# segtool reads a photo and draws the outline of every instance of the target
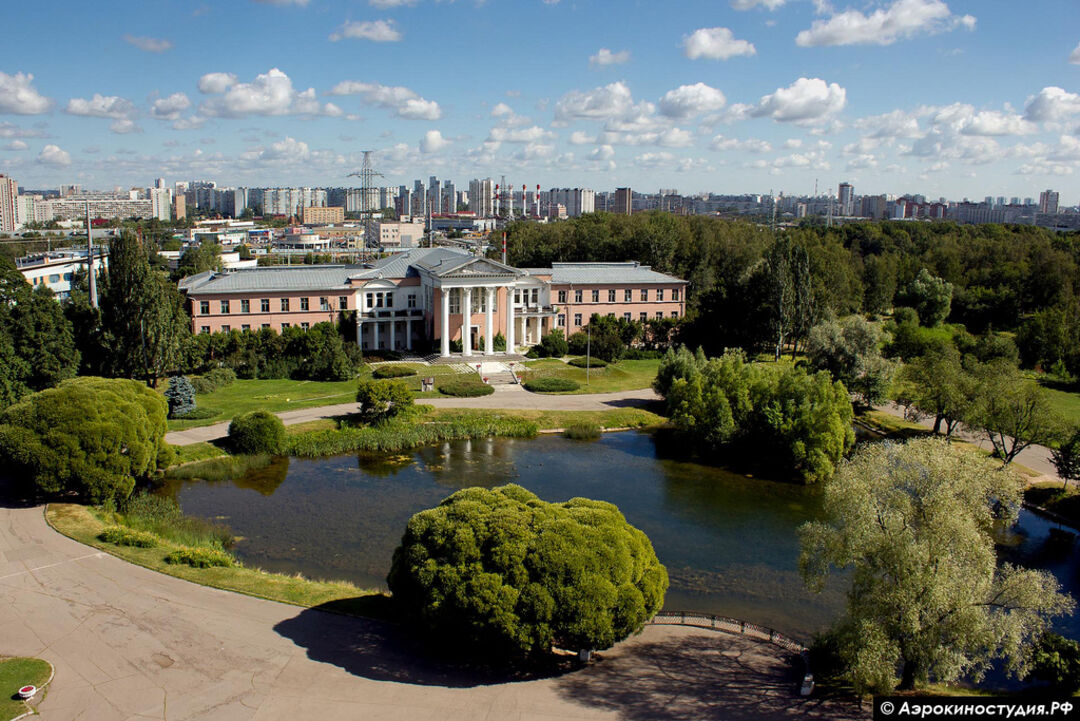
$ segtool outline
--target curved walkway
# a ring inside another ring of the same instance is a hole
[[[517,385],[498,385],[492,395],[475,398],[440,398],[418,399],[417,403],[430,405],[441,408],[563,410],[600,411],[623,407],[642,407],[660,398],[652,389],[642,389],[609,393],[565,395],[546,395],[532,393]],[[276,414],[287,426],[357,412],[357,403],[348,403],[282,412]],[[227,437],[229,422],[215,424],[181,431],[168,432],[165,439],[172,445],[187,445]]]
[[[597,663],[579,672],[514,682],[478,678],[421,661],[407,640],[391,626],[311,609],[304,609],[203,587],[135,566],[62,537],[47,526],[40,507],[0,507],[0,634],[4,653],[41,657],[55,664],[56,677],[39,709],[42,721],[121,721],[126,719],[213,720],[377,719],[468,720],[610,719],[676,721],[710,719],[869,718],[869,710],[797,696],[797,670],[782,651],[769,644],[705,630],[653,626],[603,655]]]

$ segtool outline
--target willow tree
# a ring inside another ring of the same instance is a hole
[[[825,488],[825,521],[805,524],[800,531],[802,549],[800,565],[809,587],[819,591],[832,568],[851,572],[846,612],[835,631],[841,656],[857,691],[887,692],[898,686],[905,690],[930,681],[951,682],[963,676],[979,680],[993,661],[1001,659],[1008,670],[1022,677],[1030,664],[1030,646],[1045,630],[1051,617],[1071,612],[1074,600],[1060,592],[1059,584],[1049,572],[998,564],[991,530],[995,523],[1014,521],[1021,501],[1024,482],[1009,470],[996,468],[978,454],[954,447],[939,439],[918,439],[903,444],[883,443],[866,446],[856,453]]]

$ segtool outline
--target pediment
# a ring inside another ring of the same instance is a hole
[[[488,277],[515,277],[520,273],[516,269],[485,259],[477,258],[444,273],[438,275],[442,278],[465,278]]]

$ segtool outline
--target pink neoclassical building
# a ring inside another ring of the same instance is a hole
[[[450,356],[450,341],[461,341],[464,356],[494,355],[493,338],[501,332],[506,339],[508,352],[515,353],[539,342],[541,336],[556,328],[568,335],[584,329],[593,313],[640,321],[657,318],[676,318],[685,315],[686,282],[634,262],[554,263],[551,268],[519,269],[454,248],[412,249],[366,265],[270,267],[198,274],[182,280],[179,288],[187,295],[193,333],[270,328],[278,331],[291,326],[309,327],[318,322],[336,320],[340,311],[356,311],[358,341],[364,350],[385,349],[407,351],[438,344],[442,356]]]

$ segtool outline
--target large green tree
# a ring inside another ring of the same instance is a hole
[[[932,349],[907,363],[902,370],[897,396],[898,402],[913,407],[917,412],[934,417],[933,433],[944,431],[946,439],[950,439],[963,421],[970,418],[979,389],[975,380],[965,367],[958,350],[951,344],[944,347]]]
[[[914,308],[917,312],[922,323],[927,326],[931,327],[939,325],[949,315],[953,294],[953,285],[942,278],[933,275],[924,267],[912,282],[906,288],[902,297],[904,304]]]
[[[814,326],[810,331],[806,346],[806,354],[810,366],[816,370],[827,370],[835,379],[840,381],[867,406],[882,402],[886,398],[896,368],[895,364],[882,358],[880,350],[881,339],[878,329],[860,316],[850,316],[842,321],[829,319]]]
[[[1026,448],[1036,444],[1048,445],[1058,438],[1064,423],[1053,411],[1044,391],[1033,382],[1026,379],[1015,365],[1004,358],[974,365],[973,375],[977,394],[965,420],[966,425],[981,431],[992,444],[996,455],[1007,465]]]
[[[613,504],[581,498],[549,504],[520,486],[510,485],[492,489],[468,488],[451,495],[437,507],[417,513],[410,520],[394,556],[388,582],[396,603],[407,615],[456,652],[483,656],[489,659],[516,659],[549,653],[553,647],[573,650],[605,649],[636,632],[661,608],[669,580],[646,535],[629,524]]]
[[[863,446],[825,488],[824,506],[826,519],[802,527],[800,565],[811,589],[819,590],[833,568],[851,574],[846,613],[835,630],[841,655],[857,691],[885,693],[897,686],[905,690],[931,681],[950,682],[967,675],[979,679],[994,659],[1004,659],[1007,668],[1022,677],[1030,661],[1030,644],[1046,628],[1050,618],[1072,611],[1073,603],[1050,573],[998,564],[992,532],[996,521],[1014,519],[1021,500],[1023,481],[1007,470],[998,470],[979,455],[937,439],[919,439],[902,444],[882,443]]]

